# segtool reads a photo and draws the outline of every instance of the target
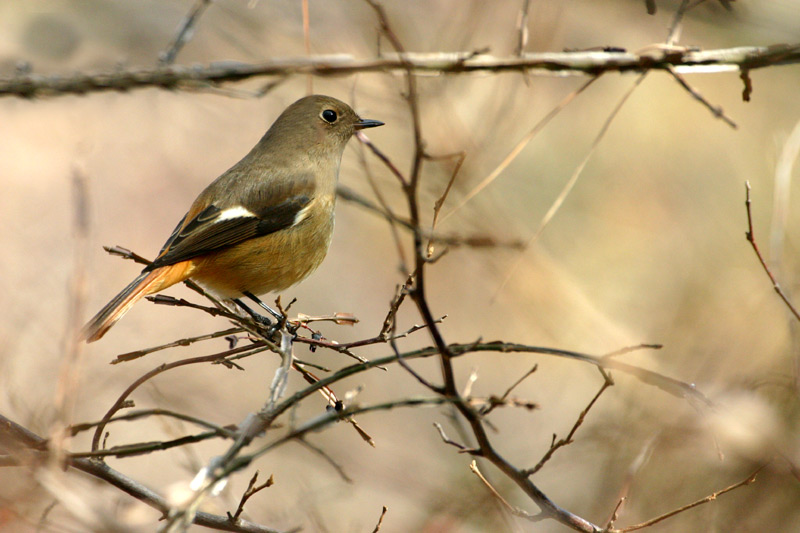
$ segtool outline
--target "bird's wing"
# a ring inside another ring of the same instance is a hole
[[[314,179],[310,175],[308,179],[295,179],[281,187],[280,191],[270,190],[268,183],[254,189],[243,202],[230,197],[223,197],[221,201],[203,206],[204,195],[201,195],[170,236],[156,260],[147,267],[145,271],[180,262],[223,248],[233,246],[249,239],[267,235],[301,222],[306,214],[304,210],[312,201],[314,190]]]

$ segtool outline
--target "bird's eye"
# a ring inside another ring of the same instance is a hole
[[[325,109],[321,114],[321,117],[327,122],[331,124],[332,124],[336,121],[338,117],[337,113],[333,110],[329,109]]]

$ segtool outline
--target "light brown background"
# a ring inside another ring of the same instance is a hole
[[[612,511],[634,459],[653,441],[652,453],[633,479],[620,523],[633,523],[672,509],[742,479],[775,448],[797,460],[795,359],[792,322],[745,241],[744,181],[752,182],[757,237],[768,254],[774,172],[781,149],[800,118],[800,69],[790,65],[754,71],[752,103],[743,103],[737,74],[689,76],[690,82],[738,123],[737,131],[717,120],[663,73],[651,73],[626,104],[553,223],[527,251],[454,249],[428,271],[433,312],[449,315],[442,328],[447,341],[502,340],[600,353],[643,342],[664,343],[663,351],[633,353],[624,359],[694,384],[721,406],[716,413],[701,415],[689,404],[621,374],[570,445],[534,479],[558,504],[602,524]],[[75,250],[71,178],[76,169],[87,178],[90,226],[84,319],[135,276],[137,266],[106,255],[100,246],[118,244],[152,257],[199,190],[248,151],[281,109],[305,93],[306,79],[297,76],[260,99],[153,89],[40,99],[0,98],[0,410],[43,435],[54,419],[52,404],[62,355]],[[278,483],[247,505],[252,519],[284,530],[300,524],[310,531],[371,531],[383,505],[390,507],[382,531],[564,531],[562,525],[501,519],[483,487],[467,468],[469,458],[442,444],[431,423],[449,421],[441,409],[412,409],[360,417],[378,446],[371,450],[344,424],[310,437],[346,468],[355,483],[346,485],[326,463],[300,446],[289,446],[254,465]],[[65,73],[153,65],[193,2],[32,2],[0,1],[0,75],[11,75],[18,60],[29,61],[37,73]],[[514,74],[420,78],[423,131],[431,154],[466,150],[467,158],[448,205],[452,206],[497,165],[516,142],[582,79],[529,77]],[[443,224],[442,230],[528,240],[634,76],[607,75],[559,115],[492,185]],[[343,342],[375,335],[402,274],[386,223],[356,206],[340,202],[331,254],[313,277],[286,293],[305,314],[352,312],[362,320],[355,328],[321,326],[327,336]],[[602,381],[587,365],[545,357],[495,354],[465,357],[457,363],[461,381],[477,367],[476,395],[499,394],[536,362],[540,369],[515,392],[542,405],[537,412],[498,410],[492,417],[500,450],[519,465],[535,465],[555,432],[563,436]],[[163,361],[222,350],[224,340],[163,353],[122,366],[107,365],[116,354],[226,327],[225,323],[188,310],[140,303],[106,338],[85,350],[75,421],[97,420],[128,382]],[[209,8],[177,62],[187,64],[304,55],[300,2],[219,2]],[[664,39],[676,2],[660,2],[657,16],[646,16],[643,2],[532,2],[529,52],[611,45],[636,50]],[[387,12],[407,50],[422,52],[471,50],[488,46],[498,57],[513,53],[518,2],[387,2]],[[228,425],[261,406],[277,362],[272,355],[246,360],[246,373],[214,367],[180,369],[155,380],[135,395],[137,407],[164,406]],[[653,529],[657,531],[796,531],[800,524],[797,482],[778,459],[752,485]],[[687,15],[680,43],[710,48],[796,42],[800,11],[796,2],[742,2],[730,13],[711,1]],[[413,137],[399,75],[366,74],[314,81],[314,91],[352,101],[363,116],[387,122],[368,135],[405,171],[409,168]],[[377,28],[373,13],[360,1],[311,2],[311,52],[374,56]],[[180,451],[109,463],[164,493],[188,481],[225,443],[207,443]],[[50,499],[20,470],[3,469],[2,496],[10,530],[30,531]],[[367,403],[425,393],[404,371],[393,368],[358,376],[346,386],[364,386],[358,400]],[[156,515],[115,492],[74,477],[73,490],[147,531]],[[190,429],[155,420],[113,426],[109,444],[173,437]],[[789,295],[796,289],[798,212],[792,194],[778,272]],[[426,218],[447,180],[448,165],[425,165],[422,190]],[[342,183],[370,195],[353,141],[344,156]],[[369,161],[381,188],[398,211],[404,208],[395,180],[373,159]],[[238,475],[225,495],[209,504],[209,512],[232,510],[250,475]],[[337,368],[350,363],[340,356],[298,348],[298,355]],[[49,518],[57,530],[85,527],[58,507]],[[537,509],[491,470],[499,489],[516,505]],[[319,415],[324,403],[314,397],[296,416]],[[414,365],[434,380],[439,375],[435,360]],[[401,344],[404,348],[430,344],[424,331]],[[401,329],[420,321],[409,309],[401,314]],[[361,352],[369,359],[390,353],[380,346]],[[264,80],[252,80],[233,89],[256,90]],[[182,286],[167,293],[185,298],[192,294]],[[71,447],[85,450],[88,438],[79,436]],[[292,375],[290,389],[303,384]]]

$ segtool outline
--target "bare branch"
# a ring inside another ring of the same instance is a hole
[[[722,495],[744,486],[754,483],[758,474],[765,466],[761,466],[746,478],[741,481],[693,502],[674,510],[647,521],[635,525],[613,530],[612,531],[616,533],[625,533],[645,528],[650,526],[693,508],[703,504],[709,503],[715,500]]]
[[[695,99],[707,108],[715,117],[720,119],[734,129],[737,129],[737,124],[731,119],[725,115],[721,107],[713,105],[707,100],[694,88],[673,68],[666,69],[680,85]]]
[[[434,205],[434,212],[431,224],[431,235],[434,234],[437,222],[442,208],[451,190],[459,171],[463,164],[466,157],[466,152],[462,152],[436,157],[428,156],[428,158],[433,160],[440,159],[455,159],[456,163],[446,186],[442,194]],[[430,238],[427,247],[427,257],[431,258],[434,250],[433,245],[433,238]]]
[[[632,94],[640,85],[645,78],[647,73],[642,73],[619,100],[607,117],[582,160],[578,165],[542,218],[536,231],[526,242],[525,249],[538,239],[558,212],[573,189],[586,166],[617,115]],[[523,259],[523,255],[520,254],[510,268],[502,282],[496,292],[502,291],[510,280]],[[588,82],[570,95],[545,118],[554,115],[556,111],[561,109],[573,98],[589,86],[594,79]],[[532,135],[542,123],[541,121],[531,133]]]
[[[566,437],[555,441],[555,434],[551,446],[538,463],[531,469],[524,471],[527,475],[533,475],[540,470],[559,448],[572,444],[574,435],[583,422],[589,411],[606,389],[614,384],[614,383],[607,374],[603,373],[604,378],[604,382],[600,389],[581,412]]]
[[[111,407],[98,425],[92,440],[92,451],[98,450],[100,445],[100,440],[103,430],[108,422],[115,413],[124,406],[129,395],[142,384],[148,380],[166,371],[182,366],[201,363],[207,363],[225,360],[229,356],[246,352],[255,353],[269,349],[263,345],[251,345],[233,349],[210,355],[190,358],[161,365],[150,371],[136,380],[125,390]]]
[[[520,56],[522,55],[528,40],[528,31],[527,27],[530,4],[530,0],[522,0],[522,5],[518,15],[517,26],[518,32],[517,43],[515,49],[515,55]]]
[[[378,533],[382,525],[383,521],[384,518],[388,510],[387,506],[383,506],[381,514],[377,523],[372,533]]]
[[[165,498],[149,488],[111,468],[105,463],[92,459],[67,457],[66,465],[93,476],[106,482],[162,513],[165,517],[171,508]],[[23,427],[0,415],[0,442],[7,446],[21,447],[36,451],[42,451],[46,449],[47,443],[44,439]],[[275,530],[249,521],[241,520],[236,524],[231,523],[228,518],[203,512],[197,512],[192,523],[219,530],[246,533],[279,533]]]
[[[776,44],[763,47],[741,47],[703,51],[686,48],[681,50],[642,54],[620,51],[585,51],[554,53],[527,53],[520,56],[502,57],[466,52],[423,54],[405,53],[368,59],[358,59],[348,55],[320,55],[308,57],[275,59],[261,64],[250,64],[226,61],[212,63],[204,67],[175,65],[91,74],[45,75],[28,73],[0,79],[0,96],[34,97],[112,91],[125,91],[147,87],[175,90],[196,90],[222,83],[240,81],[255,77],[303,75],[334,76],[366,72],[406,72],[435,75],[517,71],[542,76],[588,75],[593,76],[606,72],[636,72],[673,67],[681,73],[737,72],[742,69],[750,70],[776,65],[800,63],[800,44]]]
[[[271,486],[274,484],[274,479],[271,474],[267,481],[260,485],[256,486],[257,479],[260,471],[256,470],[248,484],[248,486],[244,493],[243,493],[237,508],[233,515],[228,515],[230,520],[234,523],[237,523],[240,519],[240,517],[244,510],[244,506],[251,497],[262,490]]]
[[[444,443],[452,446],[458,449],[460,453],[465,453],[474,454],[479,450],[471,449],[451,439],[447,436],[442,425],[438,423],[433,424],[437,430],[441,438]]]
[[[175,37],[168,49],[160,54],[159,61],[160,65],[165,65],[172,64],[180,51],[189,41],[194,33],[194,29],[200,18],[206,9],[211,4],[211,0],[197,0],[189,14],[182,20]]]
[[[363,132],[359,131],[355,134],[359,141],[357,154],[365,175],[375,197],[380,205],[380,207],[369,205],[374,211],[383,214],[389,226],[398,254],[401,266],[403,272],[408,273],[408,263],[402,243],[399,230],[398,229],[399,217],[394,213],[377,184],[368,164],[365,151],[364,146],[370,145],[374,154],[376,149],[369,139]],[[337,189],[337,193],[341,194],[339,185]],[[362,202],[361,205],[368,207],[368,205]]]
[[[513,390],[518,386],[528,377],[537,371],[539,365],[535,365],[524,374],[508,388],[505,392],[497,401],[492,403],[485,408],[480,411],[482,416],[486,416],[488,414],[496,407],[504,402],[508,397]]]
[[[326,452],[321,448],[309,442],[306,438],[301,438],[297,441],[302,445],[321,457],[330,465],[345,482],[350,484],[354,483],[353,479],[347,474],[343,467]]]
[[[512,149],[494,170],[488,175],[483,180],[461,199],[459,203],[442,217],[442,220],[448,219],[451,215],[460,209],[474,197],[494,181],[516,158],[533,138],[562,110],[578,96],[596,81],[600,75],[592,78],[570,93],[552,109],[538,122],[534,126]]]
[[[751,245],[762,267],[772,283],[774,290],[785,304],[795,318],[800,322],[800,313],[791,302],[772,273],[760,251],[754,236],[752,218],[750,192],[751,189],[749,181],[745,182],[746,190],[746,199],[745,203],[748,223],[748,229],[746,233],[746,239]]]
[[[229,437],[233,436],[233,431],[199,418],[181,413],[165,409],[155,408],[157,409],[144,409],[128,412],[122,415],[110,418],[106,423],[122,421],[131,421],[152,416],[165,416],[192,423],[216,431],[221,435]],[[97,422],[85,423],[73,425],[69,428],[72,435],[76,435],[82,431],[86,431],[103,423],[101,420]]]
[[[154,352],[179,346],[183,347],[188,346],[196,342],[232,335],[244,331],[243,328],[236,327],[204,335],[181,339],[158,346],[117,355],[111,364],[116,364],[133,360],[144,356]]]
[[[517,507],[511,505],[489,482],[480,471],[477,465],[477,462],[473,460],[470,464],[470,470],[481,480],[491,493],[501,504],[505,509],[513,515],[532,521],[539,521],[543,519],[542,515],[533,515]]]

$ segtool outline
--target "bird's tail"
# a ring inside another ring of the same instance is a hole
[[[149,272],[144,272],[137,277],[95,315],[82,329],[81,338],[87,342],[93,342],[98,340],[119,320],[126,314],[135,303],[145,296],[159,291],[188,278],[188,274],[191,266],[190,260],[159,268]]]

